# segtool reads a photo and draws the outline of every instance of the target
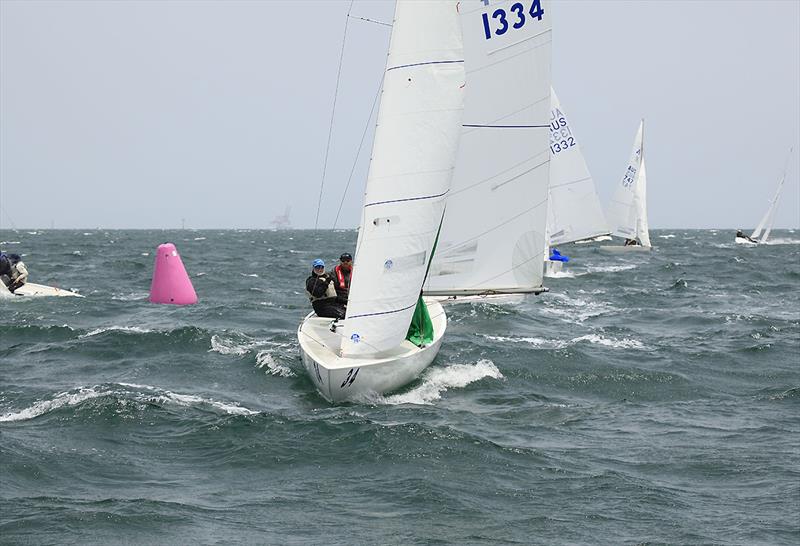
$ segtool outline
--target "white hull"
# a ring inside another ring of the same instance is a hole
[[[85,297],[77,293],[67,290],[49,286],[32,283],[27,283],[16,290],[13,294],[0,284],[0,298],[5,297],[68,297],[72,296],[77,297]]]
[[[735,237],[735,243],[738,244],[742,244],[748,246],[755,246],[759,243],[756,241],[752,241],[748,239],[740,237]]]
[[[545,264],[544,276],[548,277],[552,277],[557,276],[563,271],[564,262],[558,261],[547,260],[543,263]]]
[[[613,246],[607,245],[605,246],[601,246],[599,247],[601,251],[611,252],[615,253],[638,252],[649,252],[652,247],[650,247],[639,245],[630,245],[626,246],[622,245]]]
[[[339,357],[344,323],[339,320],[336,333],[329,330],[334,319],[317,317],[313,312],[307,315],[298,328],[298,337],[303,365],[322,396],[330,402],[336,403],[348,400],[367,398],[371,395],[387,393],[398,389],[415,380],[424,369],[431,364],[439,350],[447,323],[446,316],[440,303],[430,298],[424,298],[434,329],[434,339],[430,345],[421,348],[405,340],[396,348],[376,354],[360,356]]]

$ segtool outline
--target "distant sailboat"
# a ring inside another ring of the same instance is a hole
[[[632,152],[625,173],[610,205],[607,217],[611,228],[611,234],[616,236],[625,238],[625,244],[621,246],[602,246],[601,250],[612,251],[649,251],[651,247],[648,224],[646,198],[646,171],[644,158],[643,135],[644,120],[642,120],[636,135]]]
[[[547,230],[547,240],[549,248],[562,244],[595,238],[609,234],[609,230],[592,177],[589,171],[572,127],[553,89],[551,89],[550,138],[550,170]],[[565,261],[548,258],[552,255],[548,250],[545,254],[545,275],[559,274]]]
[[[742,235],[740,230],[734,239],[737,244],[744,244],[753,245],[767,242],[773,228],[775,215],[779,202],[786,176],[788,164],[788,160],[793,149],[791,147],[774,197],[770,203],[769,207],[756,228],[749,237]]]

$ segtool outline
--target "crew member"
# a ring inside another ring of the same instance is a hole
[[[28,275],[28,270],[18,254],[8,254],[8,259],[11,266],[11,270],[9,275],[10,281],[8,285],[8,290],[12,293],[26,283]]]
[[[345,318],[345,310],[343,305],[337,302],[337,296],[335,282],[332,276],[325,272],[325,265],[323,260],[319,259],[315,259],[312,263],[312,272],[306,281],[306,292],[312,304],[313,308],[318,317],[341,319]]]
[[[340,257],[340,263],[334,269],[335,287],[337,295],[336,301],[342,305],[346,306],[347,304],[351,281],[352,269],[352,256],[348,253],[343,253]]]

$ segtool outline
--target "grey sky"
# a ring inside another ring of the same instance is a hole
[[[289,204],[294,227],[313,227],[322,172],[348,1],[288,2],[23,1],[0,1],[0,226],[137,228],[186,227],[263,228]],[[645,118],[650,227],[755,227],[776,187],[790,144],[795,146],[776,226],[800,226],[799,152],[800,126],[800,1],[617,2],[609,1],[553,1],[553,80],[605,204],[624,169],[640,116]],[[382,76],[390,28],[353,19],[349,24],[319,227],[331,228],[365,127],[370,128],[337,226],[357,225],[374,121],[366,122]],[[390,22],[394,2],[355,1],[352,15]]]

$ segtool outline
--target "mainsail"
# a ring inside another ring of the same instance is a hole
[[[647,217],[646,200],[646,175],[644,161],[643,136],[643,126],[644,120],[642,120],[638,129],[630,158],[624,175],[611,202],[608,213],[608,219],[612,234],[629,239],[638,239],[642,246],[651,247]]]
[[[431,295],[461,295],[536,291],[541,289],[543,251],[545,244],[550,155],[549,141],[551,47],[551,23],[548,5],[537,0],[521,2],[493,2],[490,7],[483,2],[460,3],[463,27],[466,76],[466,92],[463,129],[454,176],[437,250],[424,292]]]
[[[788,163],[788,160],[791,155],[793,148],[790,148],[783,172],[776,191],[774,198],[773,198],[767,211],[750,237],[754,239],[759,238],[759,242],[766,242],[768,239],[773,227],[775,214],[785,180]],[[766,228],[763,237],[759,237],[762,231]]]
[[[461,27],[457,1],[397,1],[371,162],[366,187],[355,260],[357,265],[352,278],[342,344],[342,356],[375,353],[396,347],[404,340],[418,300],[437,234],[441,225],[446,197],[450,187],[461,130],[465,78]]]
[[[610,233],[597,193],[594,182],[588,169],[573,129],[553,89],[551,89],[550,138],[550,177],[548,215],[548,241],[551,246],[590,238]]]

